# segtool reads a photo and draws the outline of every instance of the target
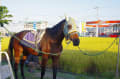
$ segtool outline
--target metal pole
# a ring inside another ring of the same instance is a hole
[[[1,68],[1,60],[2,58],[1,58],[1,53],[0,53],[0,68]],[[1,51],[1,38],[0,38],[0,51]],[[0,79],[1,79],[1,71],[0,71]],[[0,0],[0,6],[1,6],[1,0]],[[0,69],[1,70],[1,69]]]
[[[99,16],[98,18],[99,14],[99,7],[97,7],[99,6],[95,7],[97,14],[96,12],[96,16],[97,20],[99,20]],[[98,33],[99,27],[99,22],[96,26],[96,37],[98,37]]]
[[[1,57],[2,53],[0,51],[0,70],[1,70],[1,60],[3,59]],[[0,72],[0,79],[2,78],[1,75],[2,71],[1,71]]]
[[[116,69],[116,78],[118,79],[119,77],[119,57],[120,45],[120,37],[119,35],[119,39],[118,50],[117,60]]]
[[[0,1],[0,7],[1,5],[1,0]]]
[[[96,37],[98,37],[98,33],[99,27],[98,29],[99,25],[97,23],[96,28]]]
[[[8,64],[10,71],[10,73],[11,77],[10,75],[11,79],[14,79],[14,76],[12,68],[9,57],[7,53],[8,52],[3,52],[6,56],[7,58]]]
[[[2,56],[1,57],[2,53],[0,52],[0,70],[1,70],[1,66]],[[0,50],[1,52],[1,36],[0,38]],[[1,75],[2,72],[0,71],[0,79],[2,78]]]
[[[0,52],[1,50],[1,36],[0,38]]]

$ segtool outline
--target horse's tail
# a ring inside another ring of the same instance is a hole
[[[14,37],[11,37],[8,49],[8,53],[10,58],[11,65],[13,66],[13,60],[14,62],[13,53],[13,43]]]

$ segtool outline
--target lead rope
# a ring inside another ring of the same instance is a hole
[[[113,39],[113,41],[107,48],[102,51],[95,54],[88,54],[88,52],[86,51],[80,50],[82,49],[78,46],[79,51],[84,55],[92,56],[96,56],[100,55],[104,53],[110,48],[111,48],[111,47],[117,40],[117,39],[116,37],[114,41]],[[87,53],[86,54],[86,52],[87,52]]]

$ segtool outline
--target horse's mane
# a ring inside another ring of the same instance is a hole
[[[66,21],[65,19],[59,22],[59,23],[55,25],[51,28],[47,28],[46,31],[46,32],[54,37],[54,36],[58,36],[61,32],[62,30],[63,32],[62,28],[62,24]]]

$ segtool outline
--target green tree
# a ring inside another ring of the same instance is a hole
[[[13,21],[8,18],[14,17],[10,14],[8,14],[9,12],[6,6],[0,6],[0,25],[2,28],[4,24],[9,24],[9,22]]]

